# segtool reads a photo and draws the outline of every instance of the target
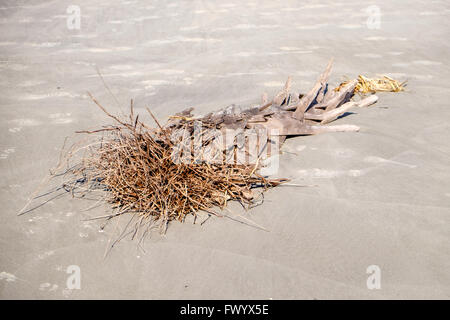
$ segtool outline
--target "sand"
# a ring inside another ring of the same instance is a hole
[[[80,30],[67,28],[68,1],[1,4],[0,10],[0,147],[1,192],[0,197],[0,298],[65,299],[103,298],[138,299],[421,299],[450,297],[450,148],[449,67],[450,5],[445,1],[376,1],[380,14],[379,29],[359,1],[258,2],[224,1],[95,1],[76,1],[81,10]],[[160,120],[192,105],[200,115],[234,103],[246,106],[258,103],[262,91],[273,95],[291,74],[295,91],[307,91],[332,56],[336,60],[331,82],[337,85],[344,76],[387,74],[399,80],[408,79],[408,92],[395,94],[383,93],[375,105],[338,120],[334,124],[354,124],[362,127],[358,133],[335,133],[289,139],[282,149],[279,176],[310,187],[281,187],[267,192],[264,204],[244,214],[237,204],[230,207],[234,215],[241,214],[270,231],[263,231],[227,219],[211,218],[205,224],[173,223],[164,237],[154,233],[140,249],[135,241],[123,240],[104,258],[108,243],[116,238],[127,219],[113,222],[101,233],[99,221],[87,222],[81,220],[107,213],[107,206],[82,211],[93,203],[67,197],[54,200],[25,216],[15,216],[56,160],[64,139],[76,130],[92,128],[108,121],[86,96],[88,90],[113,112],[123,111],[133,97],[137,112],[143,113],[148,105]],[[368,290],[366,269],[375,264],[381,271],[381,288]],[[71,266],[78,266],[81,274],[80,290],[66,285]],[[112,97],[97,74],[97,66],[117,101]]]

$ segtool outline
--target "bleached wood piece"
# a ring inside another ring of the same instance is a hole
[[[323,72],[314,86],[306,95],[302,97],[297,105],[293,116],[298,119],[303,119],[303,114],[314,100],[321,89],[325,86],[331,72],[332,67],[333,59],[331,59],[325,71]]]
[[[358,82],[357,80],[353,80],[350,82],[343,88],[338,92],[329,100],[322,103],[321,106],[325,107],[325,110],[328,111],[332,110],[336,108],[341,104],[348,98],[352,96],[353,96],[354,89],[356,86]]]
[[[291,85],[292,80],[291,76],[289,76],[285,84],[283,89],[274,97],[273,101],[273,105],[278,106],[280,106],[283,102],[288,96]]]
[[[349,110],[354,107],[365,107],[370,105],[374,103],[379,99],[376,95],[372,95],[362,100],[357,102],[352,101],[344,104],[338,108],[330,111],[328,111],[320,115],[321,116],[323,117],[321,123],[324,124],[328,123],[332,121]]]
[[[331,126],[310,126],[311,130],[315,133],[335,132],[356,132],[360,130],[360,127],[359,127],[355,125],[335,125]]]

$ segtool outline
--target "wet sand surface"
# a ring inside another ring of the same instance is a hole
[[[80,30],[67,28],[69,1],[2,1],[0,8],[0,189],[0,298],[75,299],[91,298],[152,299],[309,299],[450,298],[450,108],[449,69],[450,5],[445,1],[374,1],[369,9],[357,1],[253,1],[76,1],[81,10]],[[334,122],[361,126],[360,133],[333,133],[289,139],[282,148],[279,175],[307,187],[281,187],[266,192],[264,204],[244,214],[237,204],[229,208],[269,230],[263,231],[227,219],[211,218],[204,224],[172,223],[164,237],[153,233],[142,248],[128,238],[118,243],[105,259],[104,252],[126,223],[126,217],[111,223],[100,233],[100,222],[81,220],[109,213],[107,206],[83,212],[92,203],[67,197],[54,200],[26,215],[16,216],[35,188],[57,161],[64,138],[81,129],[95,128],[109,122],[87,97],[88,90],[112,112],[125,112],[132,97],[143,118],[148,105],[160,120],[193,105],[199,115],[235,103],[244,106],[258,104],[262,92],[276,93],[290,74],[294,91],[308,91],[331,56],[336,59],[331,82],[337,85],[344,76],[387,74],[400,80],[409,79],[407,92],[379,94],[378,103]],[[366,269],[373,264],[381,269],[381,289],[368,290]],[[81,289],[67,289],[68,266],[80,267]],[[374,28],[368,12],[380,11],[380,28]],[[96,71],[97,67],[118,102],[111,96]]]

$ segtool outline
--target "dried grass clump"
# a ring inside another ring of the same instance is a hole
[[[173,127],[162,127],[147,108],[159,128],[151,128],[139,120],[139,117],[134,115],[132,103],[129,117],[126,121],[107,112],[92,96],[91,98],[116,124],[92,131],[81,131],[77,133],[102,134],[101,139],[91,144],[88,151],[77,165],[73,166],[65,175],[70,174],[74,176],[64,184],[65,190],[75,193],[81,189],[87,192],[98,190],[106,191],[106,200],[119,210],[114,216],[127,212],[132,212],[145,218],[153,218],[160,221],[164,233],[169,221],[174,220],[183,221],[186,216],[202,210],[218,216],[223,216],[211,209],[216,206],[224,208],[229,200],[236,200],[249,207],[256,203],[251,189],[259,187],[266,189],[279,184],[282,180],[269,180],[257,173],[258,164],[248,165],[224,163],[214,164],[206,162],[196,163],[177,163],[172,160],[173,144],[171,137]]]
[[[357,81],[358,81],[354,90],[354,93],[361,93],[368,94],[366,93],[387,92],[397,92],[404,91],[406,81],[400,82],[389,77],[385,75],[380,78],[368,78],[359,74]],[[351,81],[343,81],[334,91],[340,91],[340,89],[346,86]]]

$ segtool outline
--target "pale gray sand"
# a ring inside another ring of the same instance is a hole
[[[239,1],[100,1],[76,1],[81,10],[80,30],[68,30],[66,10],[73,1],[27,2],[3,2],[0,6],[0,131],[1,212],[0,219],[0,298],[108,298],[259,298],[263,299],[386,298],[450,298],[450,148],[449,67],[450,5],[445,1],[373,1],[381,13],[379,30],[367,25],[368,14],[359,1],[283,2],[257,1],[244,4]],[[201,114],[233,103],[256,104],[262,92],[275,93],[290,74],[294,78],[294,89],[306,92],[332,56],[336,57],[332,81],[336,85],[343,76],[389,74],[401,80],[409,79],[408,93],[380,94],[379,103],[336,122],[360,125],[360,133],[338,133],[289,139],[284,146],[279,175],[313,188],[284,187],[267,192],[264,204],[250,211],[247,217],[271,231],[265,232],[224,219],[210,219],[205,225],[173,223],[165,237],[154,236],[145,243],[146,254],[138,250],[136,242],[122,240],[105,261],[103,256],[108,240],[117,234],[113,224],[101,234],[98,222],[85,223],[80,219],[105,214],[105,207],[82,213],[89,203],[67,198],[56,200],[23,217],[16,216],[35,187],[56,161],[65,136],[107,121],[86,97],[87,89],[114,112],[120,111],[96,73],[96,65],[123,107],[134,97],[139,112],[149,105],[160,119],[192,105]],[[366,268],[375,264],[381,269],[381,289],[368,290]],[[81,289],[67,290],[68,266],[80,266]]]

